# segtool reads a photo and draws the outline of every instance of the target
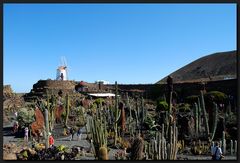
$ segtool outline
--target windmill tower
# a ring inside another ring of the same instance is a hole
[[[56,80],[68,80],[68,71],[65,57],[61,57],[61,64],[57,69]]]

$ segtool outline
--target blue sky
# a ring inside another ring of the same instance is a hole
[[[61,61],[61,56],[65,56],[69,68],[69,79],[79,81],[95,82],[97,80],[106,80],[113,84],[116,80],[118,83],[127,84],[154,83],[176,70],[200,57],[217,52],[236,50],[236,4],[4,4],[3,29],[4,52],[3,57],[4,64],[3,69],[4,84],[11,84],[15,92],[29,92],[34,84],[41,79],[55,79],[56,75],[56,70]]]

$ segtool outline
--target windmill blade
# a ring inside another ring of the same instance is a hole
[[[63,56],[63,64],[66,68],[67,66],[67,62],[65,56]]]
[[[61,58],[61,66],[64,66],[64,60],[62,55]]]
[[[61,59],[63,64],[62,65],[67,68],[65,68],[66,70],[66,76],[67,76],[66,78],[68,81],[69,77],[69,70],[71,70],[71,68],[69,68],[68,64],[67,66],[67,61],[65,56],[62,56]]]

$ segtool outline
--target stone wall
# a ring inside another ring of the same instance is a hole
[[[118,88],[121,93],[128,92],[132,93],[135,92],[142,92],[140,91],[144,92],[138,94],[143,94],[144,98],[148,98],[154,100],[161,96],[162,96],[167,93],[167,84],[128,84],[124,85],[119,83]],[[205,87],[207,91],[216,91],[214,90],[220,91],[228,95],[233,95],[231,96],[237,97],[237,80],[235,79],[229,79],[231,80],[211,81],[206,83]],[[179,97],[184,98],[191,95],[197,95],[201,92],[199,92],[200,88],[200,84],[196,82],[194,83],[176,83],[173,85],[174,91],[176,91]],[[113,85],[107,85],[112,92],[114,92],[115,86]]]
[[[75,92],[75,87],[78,82],[74,81],[67,81],[45,80],[40,80],[35,84],[34,83],[32,91],[25,95],[25,99],[29,99],[37,97],[42,97],[47,91],[50,93],[57,94],[60,89],[65,93],[71,93]],[[130,96],[135,95],[143,95],[144,98],[155,100],[160,97],[167,93],[167,84],[119,84],[118,87],[120,93],[124,95],[127,91]],[[231,80],[211,81],[206,83],[205,87],[207,91],[216,91],[214,90],[220,91],[228,95],[237,96],[237,79],[229,79]],[[175,83],[173,86],[175,91],[179,97],[184,98],[191,95],[198,95],[200,88],[200,84],[195,82],[196,83]],[[87,83],[87,85],[89,92],[110,92],[115,93],[115,85],[111,84],[103,85],[101,90],[99,90],[99,85],[92,83]]]
[[[76,82],[74,81],[67,81],[49,80],[40,80],[35,84],[34,83],[33,87],[29,93],[25,94],[24,98],[26,101],[30,101],[36,99],[37,97],[41,97],[40,98],[47,94],[47,91],[50,94],[57,94],[60,90],[64,93],[62,94],[70,93],[70,94],[75,92],[75,88]]]

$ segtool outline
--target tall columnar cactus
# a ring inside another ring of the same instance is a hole
[[[151,141],[152,142],[147,145],[149,145],[148,154],[147,154],[150,158],[160,160],[176,160],[176,158],[178,150],[177,144],[178,140],[177,139],[178,135],[178,131],[175,122],[172,127],[171,125],[170,127],[170,131],[171,135],[168,142],[164,136],[165,135],[164,130],[164,124],[162,124],[162,132],[157,132],[156,135],[155,139]]]
[[[196,136],[198,139],[199,125],[199,119],[198,121],[199,116],[198,113],[199,115],[198,107],[196,103],[194,103],[195,109],[194,110],[194,114],[195,126],[195,130]]]
[[[50,98],[48,94],[47,95],[47,107],[49,115],[49,127],[50,131],[52,131],[54,126],[55,119],[55,115],[54,114],[57,102],[57,98],[53,95],[52,94]]]
[[[230,151],[231,157],[233,154],[233,142],[234,141],[230,140]]]
[[[144,120],[147,116],[147,110],[144,106],[144,100],[142,96],[141,101],[141,116],[142,114],[141,121],[141,132],[142,132]]]
[[[124,105],[121,101],[120,105],[121,113],[121,134],[123,137],[126,129],[126,117]]]
[[[226,142],[225,135],[225,131],[223,131],[222,136],[222,150],[223,154],[226,154]]]
[[[133,160],[142,160],[144,155],[143,156],[144,141],[142,137],[138,136],[134,141],[131,149],[131,154],[130,159]]]
[[[207,137],[209,136],[209,131],[208,116],[205,108],[205,104],[203,91],[201,91],[201,104],[203,111],[205,125]]]
[[[177,154],[177,150],[178,150],[177,146],[178,136],[178,130],[176,126],[176,123],[174,123],[172,129],[171,127],[171,132],[172,134],[170,142],[171,142],[170,145],[171,152],[170,153],[170,159],[172,160],[176,160]]]
[[[234,147],[234,152],[237,156],[238,151],[237,153],[237,140],[235,140],[234,143],[235,144]]]
[[[127,106],[129,109],[128,125],[128,130],[130,134],[130,139],[133,135],[134,125],[133,127],[134,123],[133,125],[132,111],[131,106],[129,100],[128,93],[126,93]]]
[[[217,126],[218,120],[218,107],[216,103],[212,103],[214,104],[214,111],[213,109],[214,112],[213,113],[214,117],[213,122],[212,133],[211,131],[212,135],[210,139],[211,142],[214,138]]]
[[[114,136],[115,134],[114,139],[114,145],[117,145],[118,131],[118,122],[120,118],[121,114],[121,112],[119,108],[118,107],[119,100],[118,95],[118,89],[117,82],[115,82],[115,102],[114,117],[114,134],[115,132]]]
[[[45,118],[44,116],[45,120],[45,129],[46,133],[45,131],[46,135],[45,142],[45,147],[48,148],[49,148],[49,124],[48,115],[48,111],[49,110],[45,109]]]
[[[95,116],[90,119],[89,120],[90,124],[89,125],[92,135],[93,142],[95,150],[95,157],[98,158],[99,158],[99,149],[102,147],[107,147],[107,142],[106,125],[102,124],[99,119],[98,120],[96,116]]]
[[[199,97],[198,98],[198,104],[197,102],[198,110],[198,121],[199,119],[198,123],[199,131],[198,130],[199,136],[202,131],[202,126],[201,128],[202,122],[201,124],[202,120],[202,116],[200,115],[202,115],[202,111]]]
[[[171,132],[169,129],[169,128],[171,124],[169,124],[170,120],[171,120],[172,112],[172,102],[173,86],[173,80],[171,76],[168,76],[167,80],[168,90],[169,97],[168,101],[168,105],[169,109],[168,112],[168,116],[166,117],[167,119],[167,125],[166,123],[167,127],[166,132],[166,137],[168,138],[170,136],[170,132]]]
[[[140,123],[140,113],[138,103],[138,98],[136,98],[135,105],[136,106],[135,111],[136,123],[136,127],[139,131],[140,124],[139,121]]]
[[[66,115],[65,120],[65,126],[67,126],[67,123],[70,110],[70,101],[68,93],[66,96],[65,109],[66,107],[66,113],[65,117]]]

